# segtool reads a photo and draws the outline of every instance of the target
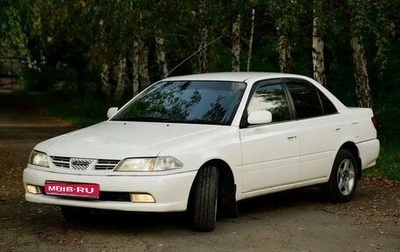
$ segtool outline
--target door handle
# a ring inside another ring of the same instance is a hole
[[[297,139],[297,136],[289,136],[291,137],[287,137],[287,138],[289,141],[293,141]]]

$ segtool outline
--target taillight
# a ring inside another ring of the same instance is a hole
[[[376,130],[378,130],[378,123],[376,118],[375,117],[374,115],[372,118],[371,116],[371,120]]]

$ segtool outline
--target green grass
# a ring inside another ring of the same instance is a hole
[[[379,158],[375,167],[366,170],[364,176],[384,177],[392,179],[400,180],[400,143],[398,142],[389,143],[382,142],[381,150]]]
[[[378,159],[377,164],[374,168],[367,169],[365,174],[368,176],[379,176],[393,179],[400,180],[400,105],[399,99],[400,95],[400,87],[393,85],[386,90],[381,90],[376,98],[374,102],[374,112],[379,124],[378,137],[380,141],[381,145],[380,155]]]

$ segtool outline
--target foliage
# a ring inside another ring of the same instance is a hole
[[[208,42],[221,37],[207,47],[208,71],[230,71],[231,28],[235,17],[240,14],[242,18],[242,56],[246,54],[245,50],[248,46],[251,21],[251,8],[256,10],[255,28],[251,71],[279,71],[278,42],[280,34],[290,38],[294,72],[312,76],[311,42],[313,11],[317,11],[319,31],[325,42],[325,59],[328,88],[349,106],[357,105],[353,76],[352,52],[349,42],[352,35],[359,36],[365,47],[368,60],[368,73],[375,102],[375,112],[382,126],[383,155],[394,153],[397,146],[391,135],[400,133],[396,124],[399,117],[398,106],[399,84],[400,22],[400,0],[320,0],[310,1],[302,0],[280,1],[269,0],[233,1],[221,0],[217,1],[205,0],[207,16],[200,13],[200,1],[154,0],[112,0],[108,1],[86,0],[73,1],[61,0],[0,0],[0,59],[9,56],[22,58],[27,67],[21,70],[21,78],[28,91],[49,92],[49,96],[64,97],[65,106],[71,106],[71,115],[78,114],[88,118],[98,118],[92,112],[110,102],[105,100],[101,85],[101,72],[105,64],[112,68],[110,84],[115,86],[116,65],[121,58],[128,60],[125,76],[127,82],[131,82],[134,62],[134,41],[141,40],[149,48],[148,67],[151,81],[157,81],[161,75],[156,59],[155,36],[162,36],[165,40],[165,52],[170,70],[178,65],[199,49],[200,27],[208,28]],[[193,73],[197,67],[193,57],[169,74],[176,75]],[[127,98],[132,88],[127,88]]]
[[[119,100],[106,100],[104,96],[100,95],[92,94],[84,96],[72,96],[68,90],[58,91],[53,90],[46,93],[40,92],[22,92],[15,94],[22,97],[31,104],[48,112],[52,115],[68,122],[76,126],[81,127],[89,126],[107,119],[106,117],[107,111],[109,107],[120,107],[128,101],[130,97],[124,97]]]
[[[23,30],[21,21],[18,9],[12,6],[12,0],[0,0],[0,4],[1,8],[0,13],[0,59],[11,55],[21,57],[28,55],[27,44],[27,38]]]

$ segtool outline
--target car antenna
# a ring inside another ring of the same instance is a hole
[[[194,56],[198,53],[206,48],[210,45],[217,41],[218,40],[222,37],[224,36],[221,35],[204,46],[200,48],[184,60],[176,66],[171,70],[168,72],[167,76],[171,75],[169,74],[171,73],[183,64]]]

